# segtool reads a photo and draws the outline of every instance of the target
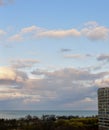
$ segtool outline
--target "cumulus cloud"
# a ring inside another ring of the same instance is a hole
[[[6,79],[14,80],[16,76],[16,73],[14,72],[15,71],[10,68],[6,67],[0,67],[0,78],[1,80]]]
[[[0,85],[4,85],[2,84],[6,85],[4,84],[9,85],[15,85],[16,84],[17,86],[17,82],[18,84],[23,82],[24,81],[28,79],[28,75],[27,77],[26,73],[19,71],[13,69],[9,67],[0,67]]]
[[[109,37],[109,28],[103,26],[99,26],[96,22],[89,22],[86,24],[87,26],[81,30],[81,34],[86,37],[90,39],[91,40],[107,40]]]

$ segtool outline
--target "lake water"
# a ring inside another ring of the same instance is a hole
[[[46,111],[42,110],[44,111],[40,110],[35,110],[37,111],[33,110],[35,111],[31,110],[33,111],[27,110],[29,111],[25,110],[1,110],[0,113],[0,118],[11,119],[15,118],[16,119],[24,117],[28,115],[35,116],[39,117],[39,118],[43,116],[41,115],[49,115],[64,116],[62,115],[67,116],[71,116],[69,115],[76,116],[81,116],[79,117],[85,116],[83,117],[89,116],[93,116],[98,115],[98,111],[94,111],[84,110],[80,111],[68,110],[58,110],[60,111],[56,110],[44,110]]]

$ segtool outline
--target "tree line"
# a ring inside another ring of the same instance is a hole
[[[98,130],[98,120],[97,116],[87,117],[71,116],[62,116],[48,115],[44,115],[40,118],[39,118],[36,116],[31,116],[29,115],[24,118],[16,119],[0,119],[0,130]]]

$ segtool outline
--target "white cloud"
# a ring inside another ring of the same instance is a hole
[[[80,32],[78,30],[74,29],[70,29],[68,30],[50,30],[41,32],[37,34],[36,35],[36,36],[43,37],[52,37],[56,38],[69,37],[76,37],[80,36]]]
[[[83,28],[79,30],[75,28],[67,29],[50,29],[52,30],[45,28],[39,27],[35,25],[23,28],[19,31],[19,33],[9,37],[8,39],[12,42],[13,41],[21,41],[27,37],[29,38],[27,39],[35,38],[34,40],[38,38],[42,38],[46,37],[53,38],[58,38],[73,37],[71,38],[78,37],[82,37],[82,36],[94,41],[101,40],[105,40],[109,39],[109,28],[104,26],[100,26],[98,23],[94,21],[89,21],[91,22],[86,23],[84,27]]]
[[[63,30],[64,29],[58,30],[60,29],[54,30],[50,30],[43,28],[33,25],[33,26],[28,27],[21,29],[20,34],[25,35],[23,34],[31,33],[35,34],[33,35],[36,36],[36,38],[39,37],[53,37],[57,38],[62,37],[75,36],[73,37],[78,36],[80,36],[80,32],[79,31],[75,29]]]
[[[83,102],[93,102],[93,99],[89,97],[84,97],[86,98],[81,101]]]
[[[23,72],[15,70],[9,67],[0,67],[0,82],[1,86],[3,84],[11,85],[10,84],[14,85],[13,84],[15,85],[16,82],[16,85],[24,81],[28,78],[26,74]]]
[[[104,78],[96,80],[95,79],[95,84],[99,87],[109,87],[109,76],[108,78]]]
[[[89,28],[97,27],[98,25],[99,24],[95,21],[90,21],[88,22],[83,25]]]
[[[16,76],[16,75],[15,71],[10,68],[6,67],[0,67],[0,80],[8,79],[9,80],[15,80]]]
[[[26,28],[21,29],[21,31],[19,33],[9,37],[8,40],[10,42],[15,42],[19,41],[18,42],[22,41],[27,37],[31,39],[32,38],[36,38],[34,39],[46,37],[52,38],[56,38],[71,37],[76,37],[80,36],[80,32],[75,29],[65,30],[49,30],[35,26],[31,26]]]
[[[86,24],[87,26],[81,30],[81,34],[86,37],[90,39],[91,40],[107,40],[109,37],[109,28],[103,26],[99,26],[96,22],[89,22]]]
[[[8,38],[8,41],[11,42],[20,42],[24,40],[23,36],[19,34],[16,34]]]
[[[39,32],[43,30],[43,29],[34,25],[32,26],[21,29],[20,33],[23,34],[29,33],[33,33],[34,31],[34,33],[38,31],[39,31]]]
[[[6,32],[0,29],[0,37],[6,35]]]

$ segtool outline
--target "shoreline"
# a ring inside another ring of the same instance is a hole
[[[82,117],[93,116],[98,115],[98,111],[92,110],[88,111],[90,110],[0,110],[0,118],[7,118],[11,119],[15,118],[16,119],[20,118],[24,117],[23,118],[28,115],[40,117],[43,115],[49,115],[64,116],[62,115],[66,116],[70,116],[70,115]]]

